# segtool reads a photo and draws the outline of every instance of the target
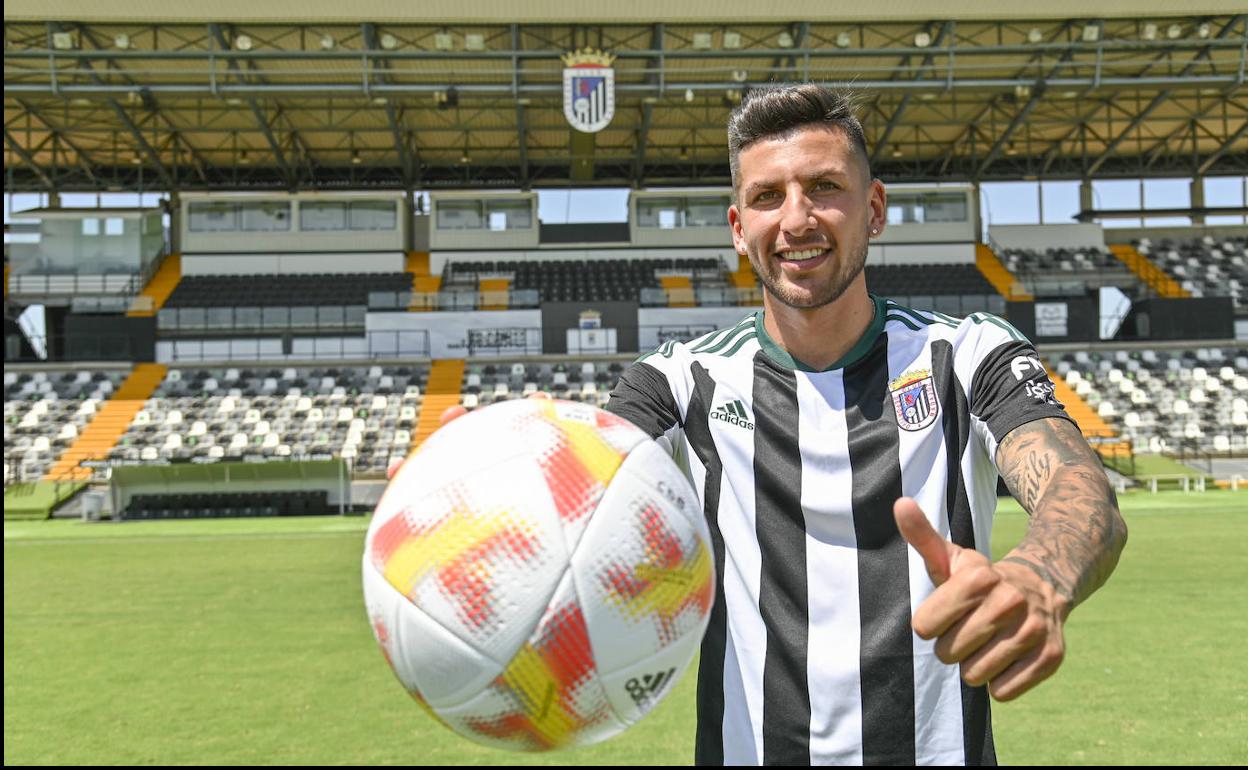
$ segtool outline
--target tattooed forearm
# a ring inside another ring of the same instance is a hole
[[[1024,540],[1002,561],[1024,565],[1052,585],[1073,606],[1084,600],[1108,578],[1126,541],[1126,528],[1117,508],[1117,501],[1097,458],[1074,425],[1061,419],[1045,419],[1024,425],[1009,434],[998,448],[998,464],[1010,490],[1032,517]]]

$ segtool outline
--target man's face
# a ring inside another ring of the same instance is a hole
[[[884,185],[867,177],[865,163],[843,131],[810,126],[787,136],[760,140],[739,153],[738,197],[728,213],[737,253],[745,252],[768,293],[781,303],[794,308],[813,309],[837,300],[863,271],[871,229],[882,231],[885,207]]]

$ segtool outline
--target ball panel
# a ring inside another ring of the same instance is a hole
[[[632,725],[656,706],[673,688],[686,672],[700,643],[703,629],[697,629],[675,641],[656,654],[634,664],[611,672],[601,672],[600,677],[608,699],[617,718],[625,725]]]
[[[455,730],[484,744],[515,750],[544,750],[602,739],[625,728],[616,720],[596,670],[588,631],[570,576],[565,577],[532,636],[503,670],[479,696],[457,707],[437,710],[440,717]]]
[[[477,693],[498,675],[504,666],[477,651],[418,609],[382,577],[367,557],[363,565],[363,582],[366,605],[375,636],[387,661],[403,686],[423,705],[434,708],[459,704]]]
[[[638,449],[630,455],[612,481],[593,520],[572,557],[572,569],[590,630],[600,671],[618,672],[660,653],[689,636],[699,637],[707,622],[714,593],[714,569],[705,522],[678,512],[677,498],[691,499],[687,484],[666,455],[655,446],[656,454]],[[653,477],[663,465],[672,466],[672,477],[660,485]]]
[[[509,660],[540,618],[566,567],[564,536],[553,511],[549,493],[532,457],[518,457],[451,482],[398,510],[386,521],[381,511],[367,541],[367,553],[374,566],[392,586],[433,619],[469,645],[496,660]]]

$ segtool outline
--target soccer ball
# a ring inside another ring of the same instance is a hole
[[[512,750],[540,750],[597,742],[620,732],[653,708],[687,669],[706,627],[716,585],[709,533],[692,487],[662,448],[629,422],[587,404],[552,400],[521,399],[497,404],[461,417],[435,433],[401,468],[379,503],[367,535],[363,563],[364,595],[375,635],[395,675],[414,698],[448,728],[479,743]]]

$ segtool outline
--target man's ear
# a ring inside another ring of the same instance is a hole
[[[732,234],[735,249],[740,256],[748,256],[748,253],[740,212],[735,202],[728,208],[728,218]]]

